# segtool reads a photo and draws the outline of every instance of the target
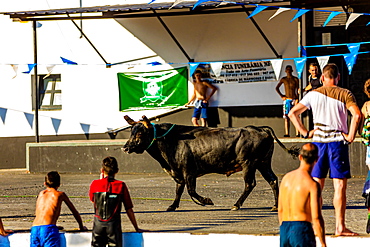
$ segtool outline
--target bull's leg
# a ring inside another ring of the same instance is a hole
[[[185,182],[183,181],[180,183],[176,182],[176,196],[174,201],[173,204],[168,207],[167,211],[175,211],[179,206],[181,197],[185,187]]]
[[[196,193],[196,176],[189,176],[189,174],[186,178],[186,184],[188,192],[190,196],[194,202],[203,206],[206,205],[214,205],[214,204],[210,198],[207,198],[203,197]]]
[[[244,174],[245,187],[244,191],[238,200],[234,205],[231,210],[235,211],[240,209],[240,208],[244,202],[256,185],[256,181],[255,176],[256,169],[253,166],[253,164],[247,164],[246,168],[243,170],[244,172],[243,176]]]
[[[279,192],[278,183],[278,179],[277,177],[272,170],[271,165],[271,160],[269,161],[264,162],[262,166],[260,166],[258,170],[259,170],[264,179],[268,182],[271,187],[274,194],[275,203],[271,210],[272,211],[277,211],[278,205],[278,196]]]

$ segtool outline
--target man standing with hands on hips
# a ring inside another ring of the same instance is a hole
[[[334,191],[333,203],[335,210],[336,226],[335,235],[340,236],[354,236],[359,234],[353,232],[346,228],[345,223],[346,197],[347,179],[351,177],[349,160],[348,145],[353,142],[361,117],[361,113],[352,93],[348,90],[337,86],[340,76],[338,68],[335,64],[327,64],[324,68],[321,78],[323,86],[308,93],[289,113],[289,118],[304,138],[313,138],[313,143],[319,147],[319,158],[317,163],[313,169],[311,175],[323,188],[328,171],[330,170],[329,177],[333,179]],[[299,115],[308,109],[312,110],[314,122],[314,129],[309,131],[305,127],[300,119]],[[353,115],[348,129],[347,125],[347,109]]]

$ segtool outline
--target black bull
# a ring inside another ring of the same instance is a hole
[[[258,169],[264,179],[268,182],[272,189],[275,197],[275,204],[273,210],[277,210],[278,190],[278,180],[271,167],[271,163],[275,139],[280,146],[294,157],[298,155],[298,149],[295,147],[288,149],[279,141],[270,127],[263,127],[247,126],[243,128],[209,128],[177,125],[165,123],[153,125],[144,115],[142,121],[136,122],[127,116],[124,116],[125,120],[131,125],[133,125],[130,138],[124,146],[124,150],[129,153],[142,153],[146,150],[151,156],[159,162],[162,167],[176,182],[176,196],[174,202],[166,211],[173,211],[179,207],[180,199],[186,185],[189,194],[195,203],[202,205],[213,205],[212,200],[198,195],[196,191],[196,178],[211,173],[225,174],[228,176],[235,172],[242,171],[245,183],[245,187],[244,191],[231,210],[238,210],[256,185],[255,174]]]

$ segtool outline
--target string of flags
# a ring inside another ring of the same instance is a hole
[[[23,113],[31,129],[33,129],[34,118],[34,114],[16,110],[5,108],[0,107],[0,117],[1,121],[5,126],[6,122],[6,118],[9,111],[9,110],[20,113]],[[56,135],[57,134],[58,134],[59,129],[62,122],[62,119],[55,118],[47,116],[41,116],[44,117],[50,118],[53,127]],[[90,127],[95,125],[83,123],[79,123],[80,127],[84,134],[89,134],[90,132]],[[113,128],[106,128],[108,132],[109,131]]]
[[[350,75],[352,72],[352,70],[356,62],[358,54],[362,54],[369,53],[370,51],[359,52],[361,45],[366,44],[370,44],[370,42],[366,42],[348,43],[337,44],[323,45],[319,45],[303,46],[298,48],[300,53],[302,53],[302,57],[291,58],[273,59],[263,59],[231,61],[203,62],[174,63],[165,63],[168,65],[189,65],[190,69],[190,75],[192,75],[197,67],[200,63],[205,64],[210,64],[215,74],[219,74],[224,63],[250,62],[263,61],[270,61],[274,68],[276,76],[280,72],[283,60],[293,60],[296,66],[296,70],[299,78],[300,78],[304,68],[305,63],[308,58],[317,58],[318,62],[325,65],[328,60],[331,56],[343,56]],[[345,46],[349,49],[349,53],[341,54],[333,54],[329,56],[324,55],[316,57],[307,57],[307,48],[322,47],[333,47],[336,46]],[[45,66],[48,72],[44,77],[44,79],[49,76],[52,72],[56,65],[61,65],[59,64],[50,64]],[[79,65],[78,63],[63,57],[60,57],[65,65]],[[28,70],[21,73],[30,74],[37,64],[33,63],[34,64],[27,64]],[[15,73],[13,79],[17,76],[19,67],[19,65],[15,64],[9,64],[13,69]],[[156,61],[152,62],[146,63],[144,64],[154,66],[163,65],[163,63]],[[134,64],[127,64],[128,69],[138,66],[143,65],[142,63],[138,63]]]
[[[247,19],[252,17],[256,15],[264,10],[268,8],[278,8],[274,15],[269,18],[269,21],[275,17],[283,12],[291,10],[297,11],[296,15],[293,18],[290,22],[291,22],[311,11],[317,11],[330,13],[328,17],[323,26],[324,27],[335,17],[340,14],[347,14],[349,15],[348,19],[346,23],[346,30],[350,24],[359,17],[363,15],[370,15],[369,13],[352,13],[341,11],[335,11],[316,9],[309,9],[291,8],[275,6],[269,6],[265,5],[253,4],[242,2],[235,1],[213,0],[199,0],[193,5],[193,10],[203,3],[208,2],[219,2],[222,6],[222,4],[231,3],[235,4],[255,6],[254,10],[247,18]],[[175,0],[169,9],[171,9],[177,5],[188,0]],[[157,0],[152,0],[148,3],[151,4]],[[370,22],[366,24],[370,26]]]

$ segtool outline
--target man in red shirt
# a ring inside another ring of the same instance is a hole
[[[95,214],[92,235],[92,241],[91,246],[96,247],[104,247],[107,245],[112,246],[122,247],[122,239],[121,216],[120,218],[121,210],[121,203],[123,203],[128,217],[137,232],[143,232],[143,230],[139,229],[136,220],[130,195],[126,184],[122,181],[114,179],[115,175],[118,171],[118,165],[116,159],[113,157],[107,157],[103,159],[101,171],[101,179],[93,181],[90,186],[89,196],[91,201],[94,203],[94,208]]]

